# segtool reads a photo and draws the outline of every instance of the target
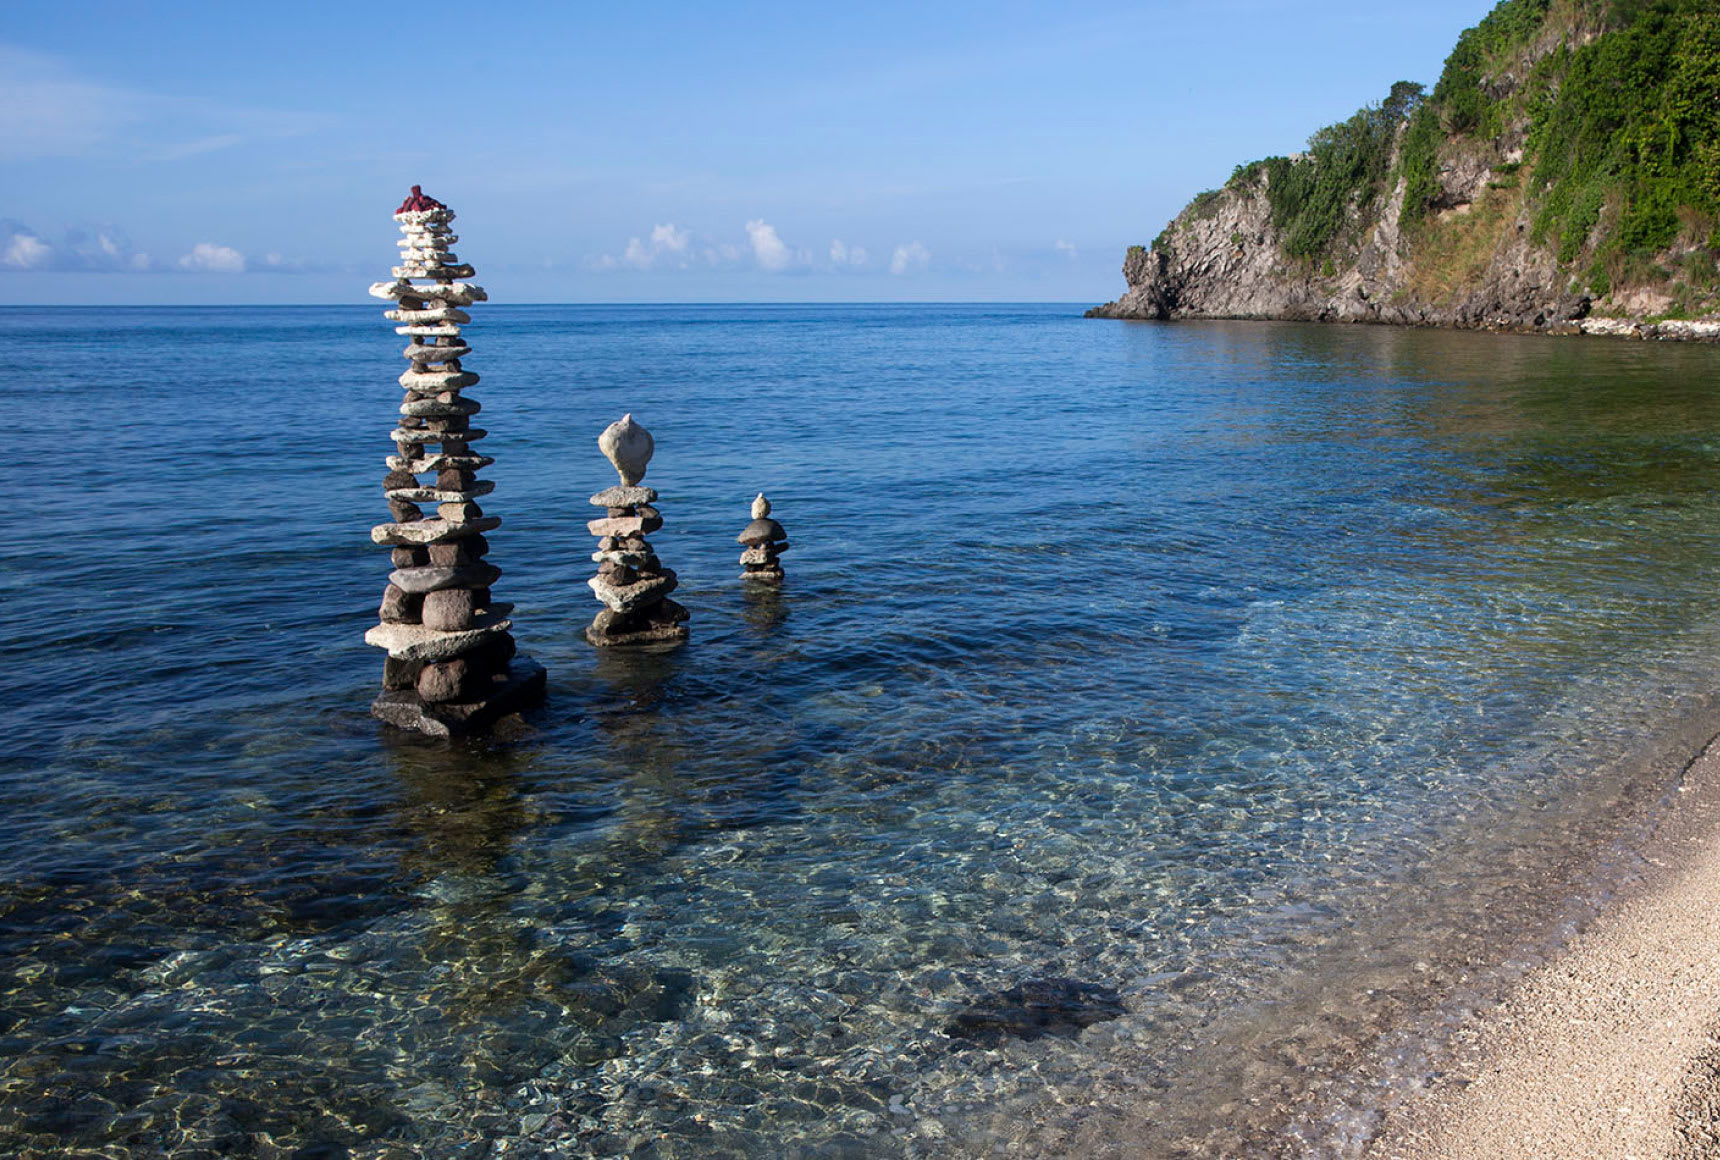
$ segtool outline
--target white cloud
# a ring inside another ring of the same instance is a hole
[[[690,231],[677,227],[672,223],[654,226],[651,236],[652,246],[660,251],[682,253],[686,251],[690,238]]]
[[[1054,244],[1054,249],[1059,252],[1065,254],[1072,259],[1076,257],[1078,253],[1077,247],[1067,241],[1060,238]]]
[[[794,257],[789,248],[781,239],[774,228],[760,218],[746,222],[746,228],[757,264],[763,269],[777,271],[785,269]]]
[[[589,263],[599,269],[613,269],[624,264],[640,270],[650,269],[662,258],[668,255],[686,255],[691,239],[691,232],[672,223],[655,225],[647,242],[636,236],[630,238],[620,259],[608,254],[601,255]],[[677,264],[684,269],[687,261],[683,260]]]
[[[151,264],[147,255],[135,253],[123,232],[113,225],[67,228],[58,239],[49,241],[27,226],[14,220],[0,220],[0,266],[29,270],[96,271],[147,270]]]
[[[890,272],[894,275],[902,275],[910,271],[925,268],[930,261],[930,253],[922,243],[917,240],[906,244],[896,246],[890,264]]]
[[[54,260],[53,248],[34,235],[18,233],[12,235],[1,259],[7,265],[23,269],[38,269],[47,267]]]
[[[832,239],[829,255],[831,262],[838,266],[850,265],[857,266],[866,264],[868,260],[868,252],[861,246],[848,246],[839,239]]]
[[[192,251],[179,259],[178,264],[182,269],[202,272],[239,273],[245,271],[246,263],[244,255],[233,248],[212,243],[205,242],[196,244]]]
[[[656,254],[654,250],[645,244],[637,237],[632,237],[629,241],[621,260],[625,263],[640,269],[648,269],[655,260]]]

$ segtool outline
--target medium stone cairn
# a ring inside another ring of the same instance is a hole
[[[593,645],[608,646],[685,641],[689,635],[687,609],[667,597],[677,586],[676,574],[662,565],[645,536],[661,528],[663,519],[653,505],[658,495],[652,488],[639,486],[655,447],[651,435],[628,414],[604,430],[597,445],[620,475],[620,484],[589,497],[592,504],[606,509],[606,516],[588,522],[589,533],[599,538],[598,549],[591,558],[600,565],[597,575],[587,582],[604,606],[585,633]]]
[[[365,634],[367,643],[387,650],[381,693],[371,707],[374,715],[390,724],[441,736],[482,731],[501,717],[541,701],[545,684],[544,668],[516,652],[508,614],[513,606],[492,602],[491,587],[501,571],[483,559],[490,548],[484,534],[502,523],[476,503],[495,486],[476,474],[494,460],[470,449],[487,432],[470,424],[481,405],[463,394],[480,380],[461,365],[469,352],[460,327],[471,319],[462,308],[487,299],[483,288],[460,280],[474,273],[448,249],[458,240],[449,227],[455,213],[416,187],[394,216],[404,236],[393,281],[371,285],[369,294],[398,303],[384,314],[410,342],[403,353],[411,364],[398,380],[406,391],[383,486],[393,521],[373,528],[372,541],[392,548],[392,571],[379,612],[380,623]],[[436,516],[426,517],[419,504],[436,504]]]
[[[790,547],[784,530],[778,522],[769,518],[772,508],[769,500],[761,493],[753,501],[751,510],[752,520],[736,539],[744,548],[739,561],[745,568],[740,580],[780,586],[785,574],[778,561],[779,555]]]

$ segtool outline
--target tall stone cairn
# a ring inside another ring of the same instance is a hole
[[[458,240],[449,228],[455,213],[416,187],[393,217],[404,235],[393,281],[372,284],[369,294],[398,303],[384,314],[410,342],[403,353],[411,364],[398,380],[406,391],[383,484],[392,520],[371,530],[374,543],[391,547],[392,572],[379,611],[380,623],[365,634],[367,643],[387,650],[381,693],[371,707],[374,715],[390,724],[439,736],[485,731],[501,717],[541,701],[545,684],[544,668],[517,654],[508,617],[512,605],[493,602],[490,591],[501,570],[483,560],[490,547],[484,534],[500,525],[500,518],[484,514],[477,501],[495,487],[476,475],[494,460],[471,449],[487,432],[470,424],[481,405],[463,394],[480,380],[461,363],[470,352],[460,333],[470,317],[462,308],[487,299],[483,288],[460,280],[474,273],[448,249]],[[435,504],[436,515],[426,516],[420,504]]]
[[[654,506],[658,493],[640,484],[654,450],[654,442],[648,431],[628,414],[604,430],[597,444],[620,475],[620,484],[590,496],[590,504],[607,509],[604,517],[588,521],[588,531],[600,539],[592,560],[599,564],[598,574],[587,582],[604,606],[585,633],[593,645],[604,646],[681,642],[689,636],[687,609],[667,597],[677,586],[676,574],[663,566],[645,536],[661,528],[663,520]]]
[[[778,561],[779,556],[791,546],[781,525],[770,517],[772,508],[769,500],[761,492],[753,501],[751,511],[752,519],[736,540],[745,547],[738,561],[746,568],[740,578],[744,581],[780,586],[785,574]]]

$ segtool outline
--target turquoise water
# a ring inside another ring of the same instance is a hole
[[[549,700],[507,744],[449,746],[386,733],[367,716],[382,657],[362,644],[390,565],[369,541],[398,393],[399,342],[374,308],[0,311],[11,371],[12,540],[0,578],[8,695],[0,704],[0,1152],[26,1154],[873,1156],[1212,1154],[1294,1127],[1308,1147],[1353,1148],[1381,1095],[1341,1080],[1380,1031],[1406,1025],[1550,918],[1545,892],[1625,807],[1664,784],[1641,756],[1663,726],[1706,707],[1719,638],[1720,349],[1274,324],[1112,324],[1058,306],[481,307],[469,330],[503,527],[490,537],[522,649],[550,668]],[[587,647],[590,493],[614,482],[593,441],[624,410],[653,430],[664,530],[652,538],[694,615],[689,647],[621,656]],[[733,540],[762,489],[794,542],[780,595],[742,591]]]

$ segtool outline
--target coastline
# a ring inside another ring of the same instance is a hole
[[[1659,321],[1613,316],[1586,317],[1579,320],[1530,324],[1507,318],[1459,323],[1448,319],[1431,319],[1336,316],[1325,312],[1233,313],[1179,311],[1166,315],[1120,309],[1124,298],[1084,310],[1083,318],[1133,322],[1224,321],[1303,322],[1368,325],[1422,329],[1465,330],[1558,337],[1584,336],[1672,342],[1720,343],[1720,319],[1668,319]]]
[[[1369,1160],[1435,1160],[1481,1156],[1506,1160],[1541,1156],[1691,1160],[1720,1153],[1720,968],[1720,924],[1712,921],[1720,906],[1720,736],[1707,741],[1670,787],[1642,842],[1631,844],[1638,870],[1574,937],[1516,979],[1500,1002],[1469,1016],[1454,1034],[1449,1057],[1434,1078],[1390,1109],[1362,1153]]]

